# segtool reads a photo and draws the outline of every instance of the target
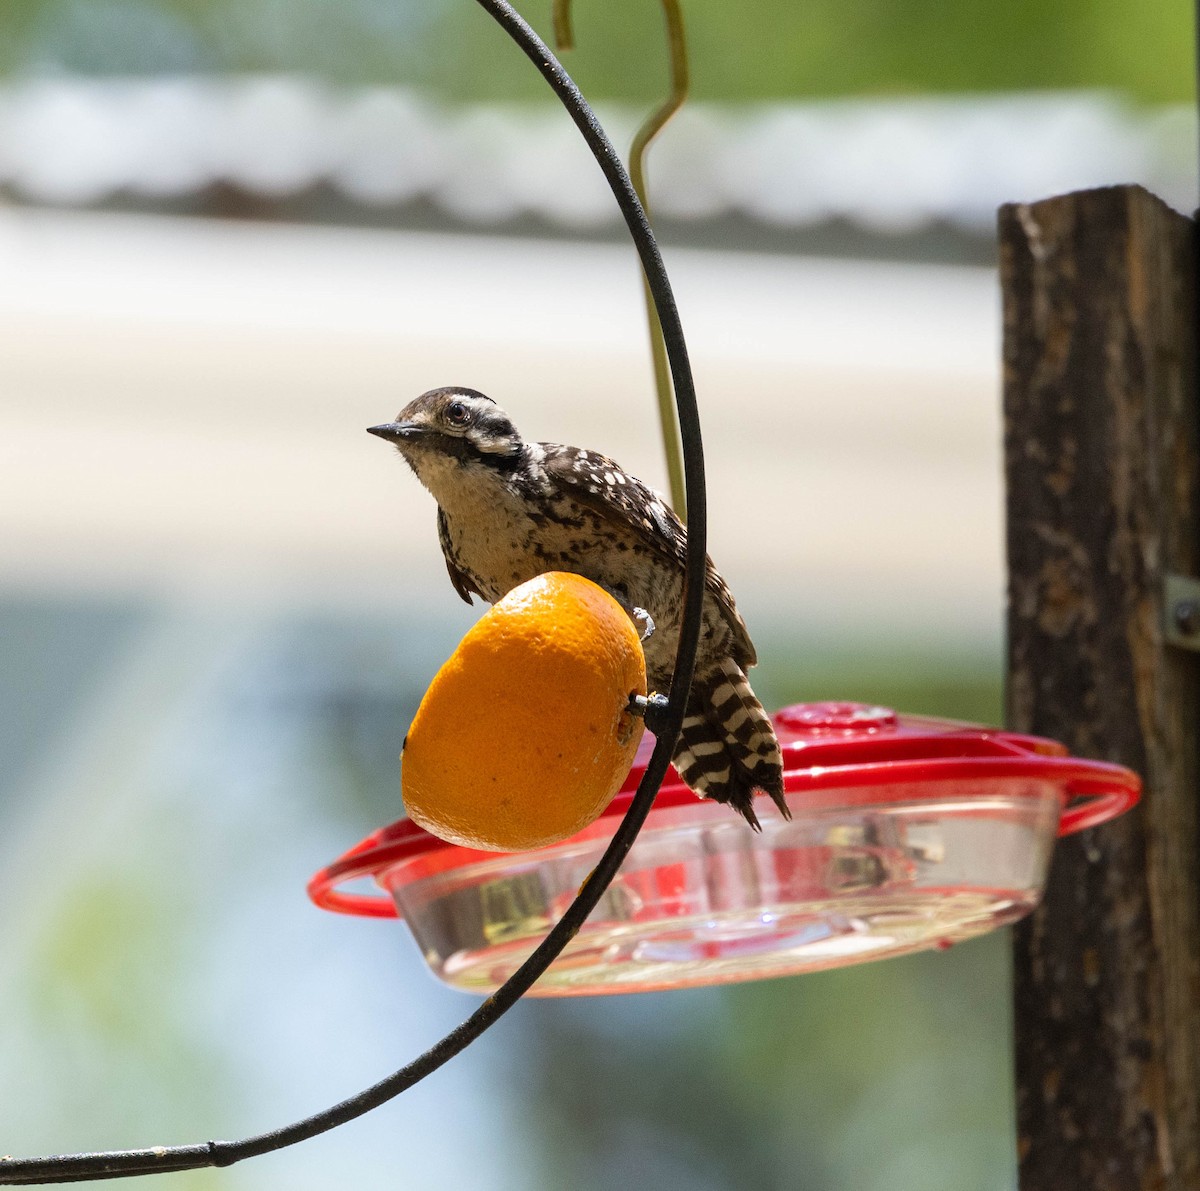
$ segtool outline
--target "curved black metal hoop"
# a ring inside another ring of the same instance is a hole
[[[542,40],[505,0],[477,0],[528,56],[558,96],[582,134],[609,183],[636,246],[658,312],[672,372],[684,451],[685,484],[689,511],[684,614],[670,698],[658,725],[662,730],[632,804],[593,873],[564,914],[525,963],[461,1025],[412,1062],[356,1096],[288,1126],[239,1141],[22,1159],[0,1157],[0,1185],[9,1186],[87,1181],[228,1165],[303,1141],[363,1115],[405,1091],[466,1048],[521,998],[577,933],[612,880],[636,838],[662,782],[683,721],[699,640],[705,582],[706,510],[703,456],[697,403],[684,337],[673,294],[653,233],[623,164],[581,93]]]

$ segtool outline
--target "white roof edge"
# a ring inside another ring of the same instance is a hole
[[[284,198],[328,183],[351,202],[384,208],[423,198],[460,220],[488,225],[528,213],[570,228],[613,223],[617,214],[598,171],[563,113],[550,103],[451,106],[403,87],[344,88],[299,76],[97,78],[54,75],[0,84],[0,183],[25,200],[67,205],[96,203],[121,193],[149,201],[184,196],[221,181],[269,198]],[[733,215],[778,228],[799,228],[838,218],[878,231],[906,231],[937,223],[990,232],[998,204],[1091,186],[1140,181],[1183,210],[1196,206],[1196,111],[1188,106],[1145,108],[1106,92],[1042,92],[827,100],[736,105],[694,104],[684,109],[651,152],[652,194],[657,212],[683,219]],[[631,108],[600,105],[600,113],[616,144],[626,144],[641,114]]]

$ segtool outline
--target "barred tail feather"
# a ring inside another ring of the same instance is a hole
[[[771,797],[785,818],[791,817],[783,796],[782,757],[773,726],[739,665],[730,657],[719,663],[724,682],[715,681],[710,696],[715,719],[723,728],[732,753],[748,772],[755,788],[761,789]]]
[[[695,679],[673,762],[683,780],[701,796],[732,805],[757,830],[762,830],[752,804],[753,790],[760,789],[767,793],[786,819],[792,818],[783,794],[782,758],[772,725],[739,666],[731,659],[724,659],[715,670]]]

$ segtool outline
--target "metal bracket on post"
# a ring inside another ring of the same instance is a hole
[[[1164,635],[1166,643],[1175,647],[1200,652],[1200,580],[1173,574],[1166,574],[1164,584]]]

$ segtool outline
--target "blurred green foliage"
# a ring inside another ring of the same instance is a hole
[[[716,1191],[1003,1191],[1016,1181],[1009,988],[1009,935],[1002,931],[945,953],[929,953],[806,976],[712,989],[644,995],[644,1002],[544,1003],[524,1031],[533,1064],[521,1091],[538,1123],[539,1186],[614,1191],[630,1186],[685,1187]]]
[[[1193,8],[1189,0],[1008,0],[811,0],[801,5],[772,0],[688,0],[685,4],[697,99],[735,101],[769,98],[1053,88],[1114,88],[1145,102],[1184,101],[1193,94]],[[487,16],[467,0],[0,0],[0,71],[58,68],[87,72],[224,71],[289,71],[313,73],[338,82],[411,82],[452,100],[514,99],[541,94],[542,83],[514,51],[506,51]],[[578,47],[570,64],[590,96],[644,101],[657,96],[666,77],[661,17],[653,0],[578,0],[574,7]],[[549,33],[549,0],[520,5],[537,28]]]
[[[986,724],[1002,724],[1004,714],[1002,693],[1003,656],[982,643],[972,646],[941,645],[922,649],[905,640],[890,648],[817,647],[796,637],[794,625],[789,638],[789,625],[769,620],[754,629],[761,653],[760,665],[752,674],[754,686],[767,707],[776,708],[795,702],[842,700],[884,705],[904,712]]]

